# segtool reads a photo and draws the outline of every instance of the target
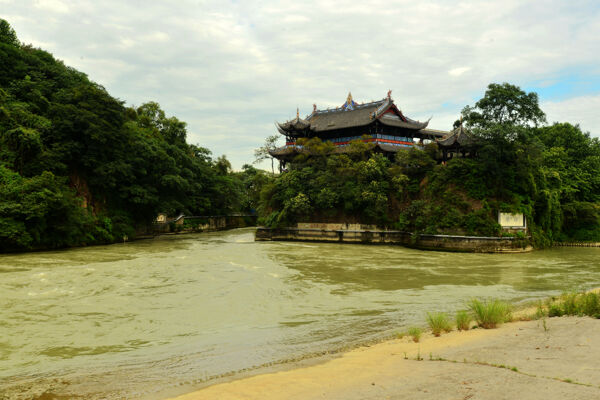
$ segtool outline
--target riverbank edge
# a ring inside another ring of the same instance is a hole
[[[410,359],[421,360],[429,354],[430,359],[433,352],[439,352],[446,349],[499,336],[511,337],[514,333],[511,329],[520,323],[533,321],[547,318],[536,316],[541,300],[533,300],[522,304],[514,311],[512,320],[493,329],[472,329],[465,331],[454,330],[439,337],[434,336],[431,332],[425,331],[418,343],[413,341],[409,335],[404,335],[400,338],[392,339],[383,339],[373,344],[363,344],[349,350],[334,354],[304,360],[276,370],[260,371],[244,375],[231,376],[227,379],[222,379],[199,389],[172,397],[161,397],[166,400],[200,400],[212,398],[234,399],[251,398],[252,383],[257,380],[268,381],[270,386],[277,385],[277,380],[285,374],[291,374],[309,372],[328,364],[337,364],[331,366],[342,373],[344,369],[355,363],[354,356],[370,352],[377,354],[381,349],[386,350],[394,346],[394,351],[371,364],[375,367],[385,365],[385,360],[403,354],[404,359]],[[243,393],[242,398],[232,394],[239,388],[230,391],[230,386],[240,386]],[[306,382],[304,378],[300,380],[305,386],[314,387],[327,382]],[[211,391],[228,395],[226,396],[213,397]],[[585,293],[593,292],[600,293],[600,287],[589,290]],[[544,329],[547,329],[544,321]],[[500,368],[509,368],[504,366]]]
[[[173,232],[158,232],[150,234],[140,234],[135,236],[135,237],[107,242],[88,244],[74,246],[54,247],[41,247],[29,249],[17,249],[9,251],[0,252],[0,255],[7,254],[19,254],[34,253],[50,251],[57,251],[80,248],[102,246],[116,245],[130,242],[134,242],[144,240],[150,240],[162,237],[163,236],[173,236],[193,234],[216,232],[247,228],[253,228],[257,225],[237,225],[224,227],[218,226],[213,228],[211,227],[203,229],[193,228],[183,228],[180,230]]]
[[[408,232],[388,230],[336,230],[312,228],[279,228],[257,227],[255,235],[255,241],[289,241],[324,242],[367,244],[393,244],[420,250],[459,252],[504,253],[520,253],[529,252],[533,250],[530,240],[513,237],[492,237],[447,235],[415,234]]]

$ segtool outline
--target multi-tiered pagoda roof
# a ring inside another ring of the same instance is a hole
[[[358,139],[376,144],[374,149],[387,153],[395,153],[401,148],[417,145],[425,140],[434,140],[448,134],[447,132],[427,128],[429,121],[422,122],[406,117],[394,102],[389,91],[387,97],[381,100],[360,104],[354,101],[350,93],[346,101],[341,107],[323,110],[319,110],[313,104],[313,112],[304,119],[300,117],[298,111],[295,119],[276,124],[278,131],[286,137],[286,145],[270,152],[273,156],[283,161],[288,161],[303,150],[296,143],[297,138],[309,138],[318,137],[324,141],[330,141],[337,147],[335,152],[343,152],[347,144],[352,140]]]

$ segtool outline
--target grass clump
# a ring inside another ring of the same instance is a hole
[[[467,311],[463,310],[458,312],[457,313],[455,318],[456,320],[456,325],[458,330],[460,331],[464,331],[469,330],[470,324],[472,320],[471,316]]]
[[[443,331],[450,332],[452,329],[451,325],[446,314],[441,312],[435,313],[431,313],[427,312],[427,321],[430,328],[435,337],[439,337]]]
[[[408,335],[411,336],[414,342],[419,342],[422,335],[422,329],[417,327],[410,327],[408,330]]]
[[[596,318],[600,318],[600,294],[592,292],[588,293],[565,293],[559,298],[553,301],[548,304],[548,317],[559,317],[565,315],[590,316]]]
[[[499,324],[510,321],[512,317],[510,305],[508,303],[498,300],[491,300],[481,301],[476,299],[472,299],[469,305],[470,310],[472,311],[479,326],[485,329],[491,329],[496,328]]]

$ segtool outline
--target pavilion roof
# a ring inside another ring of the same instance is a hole
[[[476,144],[477,140],[463,127],[461,122],[461,125],[453,130],[447,135],[441,138],[436,140],[439,146],[446,147],[450,147],[456,145],[462,146],[462,147]]]
[[[339,129],[364,126],[378,120],[385,125],[415,130],[425,129],[430,121],[422,122],[413,120],[404,116],[394,103],[389,92],[387,97],[381,100],[362,104],[355,102],[350,93],[344,104],[338,108],[323,110],[317,110],[315,105],[313,112],[305,119],[300,119],[298,115],[293,119],[284,123],[278,123],[276,124],[280,133],[293,136],[299,131],[309,130],[313,132],[322,132]]]

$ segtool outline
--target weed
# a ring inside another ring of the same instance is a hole
[[[565,293],[562,297],[561,301],[562,305],[563,315],[578,315],[578,300],[577,302],[578,295],[575,293]]]
[[[536,319],[540,319],[546,316],[546,312],[544,311],[542,302],[540,300],[539,302],[536,310],[535,317]]]
[[[548,310],[548,316],[551,317],[559,317],[563,315],[564,315],[563,311],[560,305],[558,304],[552,303],[554,304],[550,304]]]
[[[578,307],[578,314],[591,316],[598,318],[600,315],[600,295],[596,293],[591,292],[589,293],[580,295],[577,303]]]
[[[414,342],[419,342],[422,335],[422,329],[417,327],[410,327],[408,330],[408,335],[412,337]]]
[[[416,359],[417,361],[421,361],[424,359],[421,357],[420,350],[420,346],[419,346],[417,355]]]
[[[463,310],[456,313],[456,325],[458,330],[461,331],[465,330],[465,331],[469,329],[472,318],[468,312]]]
[[[449,332],[453,329],[452,328],[449,322],[446,313],[427,313],[427,321],[432,332],[434,336],[439,337],[442,331]]]
[[[557,317],[565,315],[574,315],[583,316],[585,315],[597,318],[600,317],[600,294],[591,292],[582,294],[572,293],[566,293],[557,299],[553,298],[553,301],[549,303],[548,308],[549,309],[548,314],[549,317]]]
[[[496,328],[499,324],[510,321],[512,316],[510,306],[505,302],[497,300],[491,300],[482,302],[476,299],[470,301],[469,307],[474,314],[476,320],[479,326],[486,329]]]
[[[544,331],[547,332],[548,332],[549,328],[547,327],[547,323],[545,317],[542,321]]]

